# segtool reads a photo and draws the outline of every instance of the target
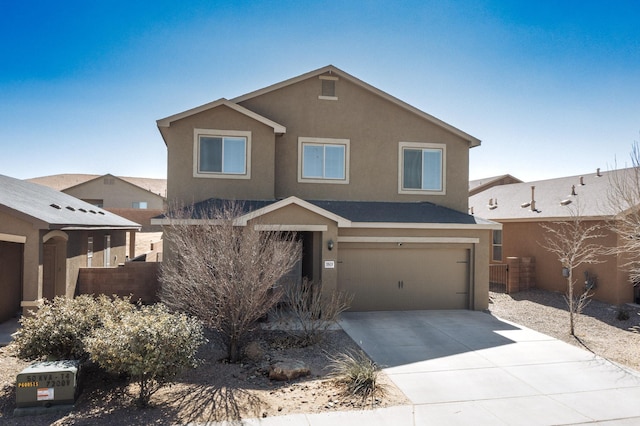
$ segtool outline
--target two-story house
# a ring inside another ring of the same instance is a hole
[[[242,200],[246,213],[237,223],[267,231],[287,230],[297,232],[304,245],[300,274],[312,280],[321,280],[324,289],[339,289],[354,293],[353,310],[446,309],[486,309],[488,304],[489,238],[493,229],[499,229],[500,225],[467,214],[469,149],[481,144],[478,139],[332,66],[322,68],[230,100],[222,99],[158,120],[157,124],[168,149],[167,199],[169,206],[196,203],[198,208],[218,205],[223,200]],[[169,223],[158,218],[155,223]]]

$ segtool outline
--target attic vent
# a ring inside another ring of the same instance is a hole
[[[98,214],[103,215],[105,215],[105,213],[101,211],[99,211]]]
[[[104,180],[104,184],[107,185],[114,185],[115,181],[115,178],[105,177]]]
[[[320,76],[321,84],[321,94],[318,99],[331,100],[337,100],[336,91],[336,82],[338,79],[337,77],[329,76]]]
[[[71,211],[75,211],[75,208],[71,207],[72,206],[68,206],[65,208]]]
[[[96,211],[92,210],[89,210],[90,213],[95,214],[96,214]]]
[[[83,208],[79,208],[78,210],[84,213],[88,213],[86,212],[88,211]]]
[[[49,207],[52,207],[56,209],[60,209],[62,208],[58,205],[54,203],[53,203],[49,205],[51,206]]]
[[[600,171],[600,168],[597,168],[596,176],[598,177],[602,177],[602,175]]]

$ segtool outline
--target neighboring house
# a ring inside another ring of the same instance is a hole
[[[245,214],[236,222],[241,226],[253,226],[265,231],[297,231],[303,244],[303,258],[299,269],[301,277],[322,281],[324,290],[340,289],[355,294],[352,310],[427,309],[486,309],[488,304],[488,269],[490,232],[501,225],[467,215],[469,149],[481,144],[478,139],[399,100],[333,66],[328,66],[230,100],[221,99],[157,121],[168,151],[168,203],[196,204],[196,208],[216,206],[224,200],[242,200]],[[155,223],[169,223],[168,219],[156,219]],[[193,223],[203,218],[194,214]]]
[[[60,174],[29,179],[29,182],[45,185],[80,199],[95,206],[108,210],[143,225],[143,231],[159,231],[150,227],[150,219],[164,211],[165,207],[166,185],[166,179],[157,179],[134,177],[118,177],[110,174],[102,175],[80,174]]]
[[[510,184],[515,183],[521,183],[523,182],[519,179],[507,174],[498,176],[475,180],[469,181],[469,196],[472,196],[476,194],[494,186]]]
[[[2,294],[0,301],[0,322],[13,316],[20,310],[35,309],[43,298],[51,299],[58,295],[74,296],[79,267],[101,267],[116,266],[126,260],[125,242],[127,232],[139,230],[140,225],[63,193],[44,186],[0,175],[0,290]]]
[[[535,257],[535,281],[537,288],[566,293],[566,280],[562,274],[562,267],[556,256],[543,247],[545,231],[540,223],[553,226],[553,222],[570,221],[577,213],[586,225],[597,224],[604,226],[599,233],[603,235],[596,243],[615,248],[619,237],[607,226],[617,213],[607,201],[612,183],[611,174],[618,173],[622,177],[633,169],[626,169],[604,173],[599,170],[595,173],[531,182],[493,186],[471,197],[469,201],[469,209],[476,216],[503,224],[502,231],[494,231],[492,250],[492,263],[504,263],[508,257]],[[635,301],[634,289],[623,266],[624,261],[615,256],[603,256],[604,263],[584,265],[574,272],[581,290],[585,283],[585,272],[597,276],[597,281],[594,298],[611,304],[621,304]]]

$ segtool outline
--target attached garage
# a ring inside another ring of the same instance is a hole
[[[346,291],[355,295],[351,310],[359,311],[380,310],[459,309],[467,309],[471,306],[470,293],[470,249],[465,247],[454,247],[440,248],[432,245],[410,244],[366,244],[344,243],[340,246],[338,257],[338,281],[340,290]]]

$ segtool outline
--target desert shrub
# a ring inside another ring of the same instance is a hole
[[[147,406],[152,395],[165,384],[172,381],[180,372],[187,368],[195,368],[198,362],[196,356],[197,349],[204,341],[202,323],[198,320],[182,314],[171,313],[163,304],[144,306],[127,313],[120,318],[108,318],[104,327],[94,330],[93,334],[84,340],[91,359],[108,372],[126,375],[138,385],[139,389],[136,401],[139,406]]]
[[[33,316],[24,316],[21,320],[21,329],[14,343],[18,357],[27,360],[53,360],[70,359],[85,360],[88,356],[82,340],[94,330],[103,326],[106,318],[111,317],[119,317],[135,308],[128,298],[118,299],[112,299],[103,295],[96,298],[90,295],[81,295],[75,298],[57,297],[50,301],[47,300]]]
[[[362,350],[355,352],[346,352],[331,358],[331,374],[339,382],[345,385],[347,393],[352,395],[359,396],[364,400],[371,398],[376,394],[381,394],[385,391],[378,382],[378,376],[380,369]]]
[[[288,327],[287,332],[293,335],[304,346],[316,343],[322,338],[324,332],[328,330],[331,325],[336,324],[341,313],[349,308],[354,296],[335,290],[327,294],[323,294],[321,283],[310,281],[304,279],[301,285],[287,285],[283,297],[284,304],[278,309],[277,314],[282,320],[293,319],[292,329]]]
[[[630,318],[629,313],[627,310],[620,308],[619,310],[618,308],[616,315],[616,319],[619,321],[625,321],[629,319]]]

